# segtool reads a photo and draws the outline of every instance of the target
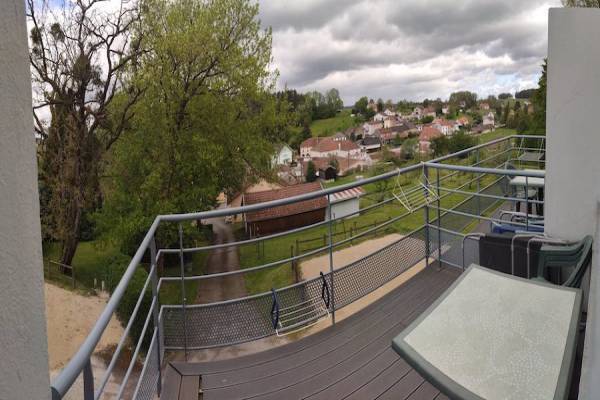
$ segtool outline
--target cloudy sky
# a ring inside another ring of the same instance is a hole
[[[339,89],[347,106],[363,95],[373,98],[420,100],[424,98],[447,98],[451,92],[458,90],[470,90],[484,96],[536,86],[540,71],[540,65],[547,52],[547,8],[561,6],[559,0],[298,0],[259,0],[262,24],[273,27],[273,62],[280,73],[279,85],[297,89],[301,91]]]

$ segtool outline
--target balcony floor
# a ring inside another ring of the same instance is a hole
[[[331,327],[293,343],[259,353],[230,360],[202,363],[173,362],[167,365],[161,399],[172,400],[195,399],[348,399],[441,399],[448,399],[427,382],[391,349],[391,340],[432,303],[461,274],[458,268],[430,266],[399,287],[366,308]]]

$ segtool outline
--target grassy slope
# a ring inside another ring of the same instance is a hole
[[[334,134],[339,131],[343,131],[347,129],[356,125],[354,117],[352,117],[349,110],[342,110],[339,114],[332,118],[317,120],[312,122],[310,128],[313,136],[329,136]]]

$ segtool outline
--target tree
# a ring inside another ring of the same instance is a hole
[[[498,95],[498,99],[503,100],[511,99],[513,97],[511,93],[502,93]]]
[[[103,9],[97,0],[83,0],[56,3],[51,6],[45,2],[27,0],[27,14],[31,38],[30,61],[35,96],[33,111],[36,131],[43,141],[40,160],[40,183],[47,192],[45,208],[51,213],[43,217],[44,236],[60,241],[62,245],[60,261],[70,265],[80,239],[80,230],[87,213],[99,205],[99,177],[104,156],[125,130],[134,115],[133,107],[144,91],[143,87],[129,85],[128,68],[138,58],[142,35],[133,36],[133,29],[139,22],[139,12],[134,3],[123,0],[114,12]],[[45,121],[40,113],[50,114],[50,121]]]
[[[450,95],[449,102],[457,108],[463,108],[459,105],[464,102],[465,106],[464,107],[466,110],[475,106],[477,102],[477,94],[467,91],[458,91],[460,92],[455,92]]]
[[[472,135],[468,135],[463,131],[459,131],[452,136],[449,140],[448,147],[448,153],[455,153],[472,147],[476,145],[476,139]],[[469,156],[466,153],[464,156],[465,157]]]
[[[188,212],[212,207],[220,191],[230,194],[239,191],[251,177],[264,177],[271,173],[270,162],[274,143],[280,143],[289,120],[289,107],[285,101],[278,101],[274,93],[276,75],[268,70],[271,59],[271,31],[261,29],[258,13],[258,5],[250,0],[215,0],[208,2],[185,0],[147,0],[142,34],[150,33],[133,80],[147,91],[135,107],[135,118],[125,134],[113,149],[109,170],[110,180],[106,182],[106,201],[98,218],[99,226],[107,236],[122,243],[122,251],[130,251],[157,214]],[[166,228],[158,233],[158,241],[164,246],[176,242],[176,230]]]
[[[306,174],[305,174],[307,183],[308,182],[313,182],[317,179],[315,163],[314,165],[313,161],[308,161],[307,166]]]
[[[421,121],[422,123],[427,124],[433,122],[434,118],[433,116],[429,115],[425,116],[421,119]]]
[[[415,149],[417,145],[417,138],[410,138],[403,141],[401,150],[400,157],[405,160],[410,160],[414,158],[415,156]]]
[[[443,135],[432,139],[431,144],[431,148],[435,157],[438,157],[449,153],[450,143],[450,141],[447,136]]]
[[[566,7],[581,7],[596,8],[600,8],[600,0],[563,0],[563,5]]]
[[[521,91],[517,91],[515,94],[515,98],[518,99],[530,99],[533,94],[535,93],[536,89],[532,88],[528,89],[522,90]]]
[[[531,99],[534,110],[533,115],[530,121],[531,125],[529,129],[530,133],[535,133],[544,134],[546,130],[546,104],[547,82],[547,58],[542,65],[542,74],[538,82],[538,88],[533,95]]]
[[[385,106],[383,101],[380,97],[377,101],[377,111],[380,112],[384,111],[384,108]]]
[[[358,114],[365,115],[368,109],[368,98],[365,96],[356,101],[354,105],[353,112],[354,114]]]

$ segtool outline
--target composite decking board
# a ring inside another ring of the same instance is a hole
[[[313,346],[308,346],[288,357],[278,359],[273,362],[266,363],[256,367],[251,367],[246,370],[238,370],[226,373],[212,374],[203,374],[203,389],[207,390],[251,382],[257,379],[264,379],[269,376],[281,375],[287,371],[308,365],[312,368],[319,358],[331,358],[335,352],[343,352],[349,345],[353,351],[357,351],[353,344],[356,339],[366,340],[370,337],[374,339],[389,329],[394,329],[391,333],[392,337],[407,326],[401,322],[413,319],[414,309],[420,312],[428,307],[431,302],[429,297],[419,296],[415,293],[407,293],[408,299],[398,298],[399,304],[392,304],[391,310],[386,313],[368,316],[364,319],[368,322],[361,331],[348,333],[341,341],[338,334],[335,342],[325,341]],[[430,293],[437,298],[438,289],[440,294],[448,283],[441,280],[428,288]]]
[[[207,399],[214,395],[218,398],[239,399],[261,396],[271,397],[270,393],[287,390],[294,385],[306,385],[308,379],[331,370],[341,374],[348,374],[353,372],[371,359],[373,353],[390,347],[391,340],[408,324],[407,316],[412,321],[420,312],[413,316],[413,310],[424,311],[438,296],[447,285],[443,283],[436,282],[428,287],[427,296],[416,296],[406,300],[406,308],[396,307],[392,313],[377,321],[368,329],[333,351],[315,358],[310,362],[289,369],[281,373],[270,369],[264,370],[261,378],[235,385],[228,385],[228,378],[218,383],[220,387],[211,387],[204,384],[210,376],[203,376],[203,388]],[[297,398],[298,396],[290,394],[282,397]],[[302,388],[298,390],[302,392],[306,389]],[[339,380],[344,376],[338,376]],[[231,378],[235,378],[232,373]]]
[[[435,398],[441,392],[428,382],[424,381],[419,388],[408,397],[407,400],[430,400]]]
[[[161,400],[178,400],[181,382],[181,375],[170,363],[165,369],[164,373],[164,377],[161,394]]]
[[[411,369],[409,365],[398,356],[396,352],[389,348],[379,355],[369,363],[364,365],[352,374],[348,375],[343,379],[336,382],[330,382],[329,384],[318,389],[319,391],[305,398],[312,400],[326,400],[334,398],[344,398],[359,389],[387,369],[391,367],[395,368],[404,369],[407,373]],[[313,391],[318,390],[313,387]]]
[[[418,374],[412,369],[406,370],[404,369],[396,368],[392,365],[372,380],[350,395],[343,399],[354,400],[377,399],[397,383],[405,380],[411,374]]]
[[[377,398],[377,400],[404,400],[411,396],[424,382],[424,378],[414,370],[412,370],[396,382]]]
[[[213,374],[245,369],[273,361],[303,350],[309,346],[327,341],[335,340],[338,335],[348,335],[354,330],[369,324],[368,318],[375,314],[381,313],[385,310],[395,305],[394,299],[406,298],[406,292],[417,293],[423,289],[422,279],[426,279],[420,274],[427,275],[422,272],[403,284],[402,291],[395,290],[386,295],[386,301],[373,303],[358,312],[351,318],[347,318],[339,322],[334,326],[309,336],[301,340],[280,346],[268,351],[248,355],[237,358],[235,364],[228,360],[195,363],[173,362],[183,374],[195,374],[199,372],[203,374]]]
[[[263,352],[230,360],[194,364],[174,363],[182,375],[202,376],[203,400],[226,399],[340,399],[345,398],[368,399],[383,398],[406,399],[412,396],[411,400],[442,398],[440,393],[415,372],[390,348],[391,339],[420,314],[457,278],[461,271],[451,267],[438,268],[433,266],[418,273],[404,284],[362,310],[331,327],[301,340]]]
[[[180,389],[179,396],[179,400],[198,400],[199,382],[199,376],[182,376]]]

